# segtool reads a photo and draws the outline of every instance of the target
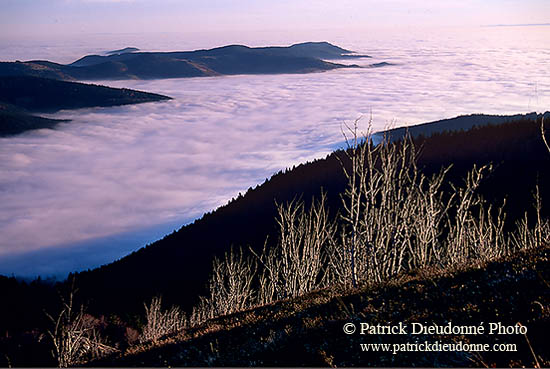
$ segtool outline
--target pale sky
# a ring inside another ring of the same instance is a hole
[[[546,0],[332,0],[152,0],[0,0],[0,31],[2,38],[49,37],[71,34],[164,32],[250,32],[267,30],[274,31],[280,30],[353,29],[372,27],[466,25],[521,24],[550,23],[550,1]]]

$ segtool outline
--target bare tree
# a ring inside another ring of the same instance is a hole
[[[336,281],[356,285],[359,280],[381,281],[408,268],[424,266],[441,259],[441,245],[442,225],[448,212],[449,204],[444,202],[441,187],[449,167],[444,169],[429,179],[417,169],[416,163],[418,155],[410,135],[406,135],[404,139],[397,143],[392,143],[386,135],[378,145],[373,145],[370,130],[362,139],[358,139],[358,124],[356,120],[352,126],[346,126],[352,138],[345,137],[349,147],[345,153],[346,162],[341,162],[348,185],[342,196],[342,204],[340,242],[332,244],[329,253],[329,263],[332,275]]]
[[[279,227],[279,236],[277,244],[269,249],[265,245],[261,256],[251,250],[257,257],[264,269],[259,277],[260,281],[259,303],[266,303],[275,300],[298,296],[322,286],[325,282],[326,261],[325,250],[327,245],[334,238],[335,226],[330,220],[326,206],[326,195],[322,193],[320,199],[312,203],[310,209],[306,211],[304,202],[294,200],[284,205],[278,205],[277,223]]]
[[[62,304],[61,310],[57,316],[53,316],[47,313],[46,314],[53,324],[53,328],[48,330],[48,334],[51,338],[54,345],[53,356],[57,359],[59,367],[70,367],[84,362],[88,360],[98,358],[104,355],[117,351],[116,349],[105,344],[104,340],[100,335],[94,323],[94,319],[90,315],[86,314],[82,305],[78,309],[74,305],[74,296],[76,292],[73,279],[73,284],[67,300],[60,295]]]
[[[535,221],[534,226],[530,225],[527,212],[524,213],[524,217],[516,222],[516,230],[510,235],[512,247],[517,250],[534,248],[546,244],[550,244],[550,221],[547,219],[543,219],[541,215],[542,207],[542,201],[538,184],[534,195]]]
[[[550,154],[550,145],[547,140],[545,134],[544,121],[544,117],[543,115],[541,122],[541,135],[544,143]]]
[[[383,282],[400,272],[436,264],[443,267],[478,260],[488,260],[508,254],[513,249],[534,247],[550,240],[550,222],[541,218],[541,201],[538,186],[535,198],[536,222],[534,228],[530,227],[527,218],[518,222],[518,230],[511,234],[505,231],[506,214],[504,210],[506,201],[499,207],[488,204],[477,191],[486,175],[492,171],[492,166],[473,167],[468,173],[461,188],[451,185],[451,192],[445,191],[447,174],[452,166],[445,167],[428,178],[417,166],[418,152],[410,134],[394,144],[386,135],[376,146],[373,142],[370,124],[366,135],[359,136],[359,127],[357,119],[352,125],[345,125],[344,135],[348,147],[339,158],[348,185],[341,195],[342,208],[336,220],[331,221],[328,215],[325,193],[306,211],[304,201],[294,200],[284,205],[277,205],[278,214],[276,219],[279,230],[277,243],[269,248],[267,240],[260,255],[250,247],[251,253],[255,255],[258,265],[240,253],[229,252],[223,261],[215,259],[207,297],[201,297],[199,304],[193,311],[191,322],[195,324],[216,316],[227,314],[247,308],[253,301],[262,304],[276,300],[298,296],[317,288],[340,282],[355,287],[361,282]]]
[[[162,309],[162,297],[154,297],[149,305],[144,304],[146,315],[146,324],[143,329],[142,333],[140,337],[140,342],[154,342],[166,335],[175,333],[186,327],[187,323],[185,315],[178,306],[173,306],[166,310]]]
[[[200,296],[198,305],[194,307],[191,317],[191,324],[196,325],[215,317],[229,314],[246,309],[254,304],[255,298],[255,292],[252,286],[252,283],[257,270],[257,262],[250,256],[245,256],[241,247],[236,253],[232,247],[229,253],[226,253],[223,260],[214,257],[213,266],[213,270],[208,283],[208,297]]]

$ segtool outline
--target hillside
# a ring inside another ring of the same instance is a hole
[[[296,44],[288,47],[263,47],[253,48],[241,45],[232,45],[206,50],[175,52],[129,52],[113,53],[105,56],[99,55],[88,55],[68,65],[64,65],[46,61],[8,62],[0,63],[0,76],[13,75],[26,75],[68,80],[149,79],[245,74],[312,73],[340,68],[358,67],[354,65],[346,65],[324,61],[323,59],[335,59],[364,57],[325,42]]]
[[[448,367],[531,367],[550,364],[546,334],[550,328],[550,247],[545,247],[518,253],[495,262],[464,266],[452,271],[444,271],[434,268],[397,276],[389,283],[350,290],[335,288],[324,289],[291,300],[281,301],[210,321],[162,340],[158,343],[133,347],[124,354],[93,362],[91,366],[141,367],[174,366],[220,366],[243,367],[253,366],[376,367]],[[509,352],[403,352],[392,353],[400,345],[426,342],[486,344],[491,350],[495,344],[514,345]],[[454,326],[485,326],[485,333],[477,335],[413,333],[412,324],[448,326],[449,322]],[[405,335],[359,334],[361,322],[374,325],[397,325],[401,323],[407,326]],[[491,324],[510,326],[519,323],[527,328],[527,336],[520,334],[489,334]],[[388,344],[389,353],[371,346],[371,352],[362,351],[361,344]],[[359,329],[353,334],[347,335],[342,331],[345,323],[352,323]]]
[[[423,136],[428,137],[441,132],[441,127],[444,126],[446,131],[466,131],[474,127],[478,127],[490,124],[495,125],[499,125],[505,123],[512,122],[524,119],[535,120],[537,116],[536,112],[525,115],[518,114],[514,115],[496,115],[476,114],[466,115],[448,119],[425,123],[407,127],[394,128],[374,136],[381,138],[385,133],[393,141],[401,140],[408,133],[415,137]],[[544,113],[545,119],[550,119],[550,112]]]
[[[32,115],[11,105],[0,102],[0,137],[18,134],[33,129],[52,128],[59,123],[67,120],[50,119]]]
[[[167,100],[171,98],[162,95],[121,88],[115,88],[97,85],[72,82],[27,76],[13,76],[9,77],[0,77],[0,101],[11,104],[30,111],[52,112],[64,109],[75,109],[87,107],[104,107]]]
[[[276,214],[275,202],[281,203],[300,196],[309,204],[312,196],[319,197],[321,188],[327,192],[329,212],[333,216],[341,206],[339,194],[344,190],[346,184],[338,157],[344,155],[340,150],[325,158],[278,173],[261,185],[248,191],[224,206],[187,225],[158,241],[106,266],[78,274],[82,290],[94,298],[91,306],[99,311],[115,302],[121,312],[139,309],[143,302],[156,293],[162,293],[167,302],[175,303],[189,309],[197,302],[188,296],[196,296],[202,293],[210,271],[213,256],[221,256],[232,246],[262,248],[266,239],[273,240],[276,234],[276,225],[273,220]],[[550,188],[550,158],[541,140],[539,126],[527,116],[517,120],[499,125],[489,125],[462,132],[442,132],[430,138],[418,138],[417,145],[422,147],[419,158],[419,165],[427,175],[437,172],[444,165],[454,164],[448,175],[449,181],[460,184],[474,164],[483,165],[492,162],[496,168],[480,187],[480,191],[489,202],[500,203],[506,198],[507,225],[511,226],[530,206],[535,185],[539,183],[543,197],[543,213],[547,215],[550,208],[550,198],[547,194]]]
[[[32,115],[30,112],[53,112],[63,109],[74,109],[90,107],[102,107],[168,100],[167,96],[127,89],[120,89],[103,86],[56,80],[47,78],[27,76],[9,76],[0,78],[0,136],[17,134],[32,129],[51,128],[61,121]]]
[[[257,269],[242,270],[232,274],[240,277],[253,276],[254,286],[244,308],[266,306],[226,318],[217,319],[228,300],[221,295],[208,301],[213,291],[223,291],[222,284],[211,282],[213,257],[221,258],[234,246],[252,247],[260,254],[267,236],[270,250],[279,250],[275,201],[282,203],[301,196],[309,205],[312,196],[319,197],[321,187],[327,192],[328,218],[334,218],[343,207],[339,195],[347,185],[339,159],[346,163],[344,151],[338,151],[322,159],[277,174],[263,184],[168,236],[120,260],[92,271],[78,273],[62,283],[52,284],[39,280],[28,283],[0,275],[0,287],[4,301],[0,306],[0,352],[6,353],[0,365],[51,366],[56,363],[51,354],[51,343],[45,332],[53,326],[44,313],[57,314],[74,283],[78,292],[75,304],[85,304],[85,319],[124,357],[92,365],[176,365],[252,365],[412,365],[508,365],[512,363],[530,365],[532,357],[522,344],[519,355],[491,355],[473,358],[462,355],[412,355],[362,356],[357,347],[361,336],[344,336],[341,332],[344,318],[356,323],[363,319],[382,323],[423,322],[477,324],[500,321],[504,324],[522,323],[529,327],[529,337],[538,355],[542,341],[537,327],[548,328],[548,249],[531,250],[550,241],[549,208],[550,156],[540,138],[540,117],[527,116],[497,125],[476,126],[467,131],[445,131],[443,123],[439,132],[428,138],[419,135],[415,143],[421,175],[430,176],[451,163],[441,191],[423,201],[428,187],[419,186],[406,197],[414,200],[409,208],[374,207],[374,215],[397,214],[397,221],[390,219],[392,225],[419,224],[418,229],[435,229],[441,232],[433,252],[445,253],[442,257],[414,268],[421,233],[414,233],[395,242],[393,229],[385,226],[365,226],[390,237],[390,244],[407,256],[394,265],[404,268],[376,279],[364,274],[371,285],[352,290],[349,280],[343,289],[338,268],[348,264],[338,261],[336,252],[346,249],[345,238],[324,244],[324,258],[308,257],[304,260],[322,260],[323,275],[300,298],[301,293],[275,291],[264,286],[284,285],[284,280],[271,278],[268,284],[261,283],[268,268],[260,256]],[[460,190],[464,179],[473,166],[493,163],[494,169],[475,190],[486,199],[481,211],[474,205],[464,221],[466,238],[455,236],[453,225],[460,209],[455,199],[441,226],[422,225],[415,220],[425,218],[427,204],[443,204],[451,200],[442,196],[460,197],[471,192]],[[161,294],[164,306],[175,305],[188,316],[179,326],[196,327],[167,342],[165,347],[149,351],[136,343],[146,342],[145,329],[153,319],[144,318],[144,303]],[[388,267],[386,255],[399,255],[390,251],[362,264],[366,272],[377,271],[376,263]],[[523,341],[524,336],[503,336],[465,337],[505,343]],[[540,221],[533,217],[533,192],[537,184],[542,195]],[[506,197],[505,218],[487,223]],[[373,343],[397,343],[405,336],[378,338]],[[364,251],[385,249],[379,242],[375,247],[363,247]],[[280,269],[289,281],[297,274]],[[518,224],[528,209],[530,220]],[[399,206],[400,201],[386,201],[393,206]],[[278,260],[284,260],[284,255],[272,254]],[[468,264],[482,269],[463,269]],[[454,251],[468,253],[463,259]],[[159,356],[170,361],[158,364]],[[391,178],[383,182],[389,185],[396,182]]]

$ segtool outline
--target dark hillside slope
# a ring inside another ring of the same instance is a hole
[[[12,105],[0,102],[0,137],[18,134],[33,129],[52,128],[59,123],[67,120],[50,119],[32,115]]]
[[[0,136],[4,136],[18,134],[32,129],[51,128],[63,120],[52,119],[35,116],[28,112],[53,112],[63,109],[74,109],[90,107],[106,107],[122,105],[167,100],[171,97],[127,89],[120,89],[103,86],[56,80],[56,79],[28,76],[9,76],[0,78]]]
[[[113,50],[105,52],[105,54],[109,55],[116,54],[122,54],[134,52],[139,51],[139,49],[134,47],[126,47],[122,49]]]
[[[534,367],[538,364],[545,368],[550,364],[547,337],[550,326],[550,248],[543,247],[515,254],[494,262],[463,267],[453,272],[425,269],[413,274],[399,275],[390,283],[353,290],[342,290],[336,287],[317,291],[294,299],[281,301],[246,311],[208,321],[197,328],[188,329],[175,336],[166,338],[156,345],[134,347],[121,357],[113,357],[90,363],[91,366],[147,366],[221,366],[244,367],[255,366],[374,367]],[[450,351],[404,352],[405,348],[393,354],[394,344],[434,343],[438,341],[442,344],[462,343],[484,345],[493,350],[495,344],[516,345],[507,352],[478,352]],[[485,332],[479,335],[451,334],[413,334],[412,323],[446,326],[450,323],[454,326],[484,326]],[[359,335],[360,323],[382,326],[404,324],[407,334],[401,335],[375,334]],[[528,342],[523,334],[489,334],[492,323],[513,326],[519,323],[527,328]],[[365,352],[360,344],[389,344],[389,351]],[[345,323],[353,323],[358,328],[354,334],[347,335],[342,331]]]
[[[476,126],[480,127],[489,124],[495,125],[524,119],[535,120],[537,116],[536,112],[525,115],[520,114],[508,116],[477,114],[466,115],[434,122],[420,124],[409,127],[402,127],[389,130],[386,133],[390,138],[393,141],[402,139],[407,133],[414,137],[422,136],[427,137],[441,132],[441,127],[444,126],[446,131],[453,131],[468,130]],[[550,113],[545,113],[545,119],[550,119]],[[381,137],[384,134],[376,134],[377,137]]]
[[[29,76],[54,79],[71,80],[75,79],[75,78],[63,72],[62,65],[54,63],[44,62],[42,65],[40,61],[24,62],[16,61],[18,62],[0,62],[0,76],[4,77],[9,76]]]
[[[345,181],[336,155],[342,156],[342,152],[336,152],[323,159],[296,167],[284,173],[278,173],[263,184],[232,201],[228,204],[156,242],[116,262],[91,271],[78,274],[80,289],[93,299],[90,308],[105,312],[115,305],[121,312],[140,311],[143,302],[155,294],[163,294],[167,303],[176,303],[184,307],[191,307],[195,302],[192,297],[201,293],[211,269],[213,255],[220,256],[232,246],[252,246],[258,248],[263,246],[267,234],[273,242],[275,227],[275,200],[281,202],[293,199],[298,194],[308,201],[314,196],[318,196],[322,187],[328,194],[330,210],[333,215],[340,205],[339,194],[345,187]],[[444,132],[427,139],[419,136],[417,143],[422,146],[419,164],[428,174],[439,170],[442,165],[454,164],[448,178],[458,185],[475,163],[481,165],[491,162],[496,166],[494,173],[485,181],[481,190],[487,200],[499,204],[507,197],[507,214],[510,222],[521,216],[532,205],[532,193],[538,181],[544,201],[543,211],[547,214],[550,207],[550,157],[541,139],[539,126],[531,119],[521,119],[516,121],[496,126],[487,126],[464,132]]]
[[[144,92],[128,89],[122,89],[96,85],[27,76],[12,76],[10,77],[0,77],[0,102],[8,103],[30,111],[55,111],[63,109],[71,109],[100,106],[104,107],[112,106],[166,100],[171,98],[157,94]]]

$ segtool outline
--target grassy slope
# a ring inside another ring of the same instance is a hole
[[[524,335],[435,336],[429,335],[404,336],[392,335],[345,335],[342,330],[344,323],[396,324],[400,322],[407,324],[414,322],[443,325],[450,321],[455,325],[478,325],[482,322],[501,322],[505,325],[513,325],[519,322],[528,328],[528,337],[541,365],[550,365],[550,354],[547,349],[547,333],[550,327],[550,247],[520,253],[485,265],[465,266],[454,271],[423,270],[413,274],[400,275],[388,284],[349,290],[328,289],[315,292],[299,298],[279,302],[209,321],[197,328],[185,331],[174,337],[168,337],[156,345],[134,347],[126,355],[92,363],[95,366],[341,366],[508,366],[535,365],[534,359]],[[383,353],[361,352],[360,343],[401,343],[426,341],[448,343],[460,341],[474,343],[513,343],[517,345],[517,352],[472,354],[468,353]]]

